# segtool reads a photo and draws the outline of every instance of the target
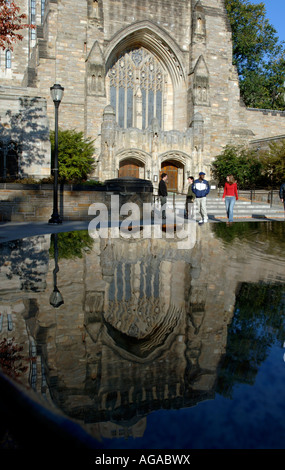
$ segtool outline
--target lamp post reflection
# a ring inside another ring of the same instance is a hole
[[[50,296],[50,304],[55,308],[57,308],[64,304],[63,298],[58,288],[57,287],[57,274],[59,270],[58,265],[58,234],[52,234],[51,237],[52,242],[53,240],[54,251],[55,267],[53,271],[53,291]]]

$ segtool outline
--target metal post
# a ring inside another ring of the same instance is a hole
[[[50,304],[55,308],[57,308],[64,304],[63,298],[58,288],[57,287],[57,274],[59,270],[58,265],[58,234],[52,234],[51,236],[51,240],[53,240],[54,251],[55,267],[53,271],[53,281],[54,285],[52,294],[50,296]]]
[[[50,89],[55,108],[55,137],[54,160],[54,167],[53,169],[54,173],[53,196],[53,212],[51,217],[49,221],[50,224],[61,224],[62,220],[58,212],[58,170],[59,172],[58,165],[58,111],[59,107],[62,97],[64,88],[59,85],[60,84],[56,84]]]
[[[61,224],[62,222],[58,212],[58,114],[59,102],[55,102],[55,137],[54,160],[54,166],[53,170],[54,174],[53,195],[53,212],[51,217],[49,221],[49,223],[57,224]]]

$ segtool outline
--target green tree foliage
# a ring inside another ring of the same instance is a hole
[[[274,142],[269,145],[269,150],[260,153],[260,160],[262,164],[264,179],[267,185],[273,187],[278,187],[284,182],[285,178],[285,139],[280,142]]]
[[[88,230],[80,230],[82,231],[77,231],[58,233],[57,237],[58,259],[73,259],[82,258],[85,253],[91,250],[94,242],[94,239],[89,236]],[[51,239],[51,243],[49,252],[51,257],[54,257],[55,245],[55,241],[54,234],[52,234]]]
[[[280,42],[275,28],[271,25],[266,17],[266,9],[264,3],[253,4],[248,0],[224,0],[232,30],[233,46],[233,63],[236,65],[239,77],[241,95],[246,106],[250,107],[268,109],[285,109],[284,95],[285,65],[285,51],[284,42]]]
[[[234,316],[231,324],[228,329],[226,353],[221,362],[218,373],[217,392],[227,397],[232,397],[234,388],[237,383],[242,383],[253,384],[255,380],[259,368],[266,359],[273,344],[276,343],[282,345],[285,339],[284,318],[284,298],[285,290],[283,284],[262,284],[245,283],[241,285],[237,298]]]
[[[13,43],[17,41],[21,41],[23,39],[23,35],[18,32],[26,28],[36,29],[36,25],[22,23],[27,19],[27,14],[21,13],[20,9],[13,0],[8,1],[6,0],[0,0],[0,47],[4,50],[8,48],[13,51]]]
[[[93,158],[95,150],[93,145],[94,141],[84,138],[83,132],[78,132],[74,130],[59,130],[58,135],[58,156],[59,176],[59,180],[63,182],[78,182],[86,179],[88,175],[90,175],[93,169],[94,162],[94,158]],[[52,162],[54,161],[54,140],[55,134],[52,130],[50,138],[51,142]]]
[[[239,189],[246,189],[251,188],[256,185],[257,181],[259,181],[262,175],[262,164],[258,157],[257,152],[252,149],[248,149],[241,146],[232,146],[228,145],[221,154],[216,157],[212,164],[212,170],[213,176],[217,181],[219,186],[223,186],[225,183],[227,174],[233,174],[238,184]]]
[[[279,189],[281,184],[285,179],[285,139],[278,142],[272,142],[267,150],[258,150],[241,146],[226,146],[222,153],[216,157],[212,164],[212,173],[219,186],[223,186],[226,180],[226,175],[233,174],[238,183],[239,189],[265,188],[272,189]]]

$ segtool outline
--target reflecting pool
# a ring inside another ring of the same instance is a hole
[[[242,222],[228,226],[223,223],[197,227],[196,243],[192,249],[177,249],[177,239],[92,239],[86,231],[68,232],[22,239],[0,245],[0,327],[1,403],[0,448],[27,448],[39,440],[53,438],[61,445],[65,440],[100,449],[284,449],[285,425],[284,385],[285,381],[285,227],[284,222]]]

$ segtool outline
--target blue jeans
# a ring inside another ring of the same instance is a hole
[[[229,219],[229,222],[233,222],[233,211],[236,199],[235,196],[226,196],[225,199],[226,210],[228,219]]]

